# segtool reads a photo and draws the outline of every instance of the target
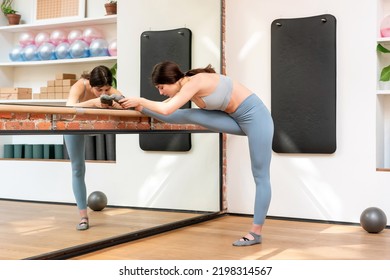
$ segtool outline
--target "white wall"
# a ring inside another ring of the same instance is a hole
[[[117,135],[117,160],[115,164],[88,163],[86,179],[89,193],[95,190],[100,190],[106,193],[111,205],[116,205],[210,211],[219,211],[219,135],[214,133],[192,134],[192,149],[188,152],[144,152],[139,148],[138,135]],[[140,35],[145,30],[161,30],[187,27],[193,31],[193,67],[204,66],[211,62],[217,70],[220,66],[220,0],[190,0],[186,1],[170,0],[164,1],[154,0],[118,1],[118,87],[127,96],[139,96],[140,74]],[[0,165],[2,180],[0,191],[0,198],[11,198],[48,201],[74,202],[71,186],[70,162],[48,162],[1,160]],[[94,18],[105,13],[101,9],[104,2],[100,0],[97,6],[92,5],[90,0],[87,5],[88,15]],[[25,136],[26,142],[33,141],[29,136]],[[174,7],[175,16],[171,15]],[[8,143],[11,139],[5,138]],[[99,11],[93,10],[93,6]]]
[[[349,0],[341,1],[299,0],[295,1],[281,0],[268,1],[264,0],[226,0],[227,11],[226,16],[227,39],[226,46],[227,74],[245,84],[260,96],[269,108],[271,92],[270,79],[270,27],[273,20],[279,18],[293,18],[327,14],[333,14],[337,20],[337,151],[331,155],[279,154],[274,153],[271,168],[272,198],[269,215],[276,216],[353,222],[359,222],[361,212],[366,208],[372,206],[380,207],[390,218],[390,172],[376,172],[376,62],[377,14],[376,1],[369,0],[355,1]],[[246,137],[228,136],[227,148],[228,166],[227,170],[228,198],[229,212],[253,214],[254,183],[252,179]]]

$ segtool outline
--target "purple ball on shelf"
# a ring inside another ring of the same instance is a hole
[[[89,47],[90,52],[90,56],[94,57],[103,56],[107,56],[109,55],[108,50],[108,43],[106,40],[102,39],[94,39],[91,43]]]
[[[71,57],[72,58],[85,58],[90,56],[89,45],[89,44],[82,40],[77,40],[71,44],[69,49],[69,53]]]

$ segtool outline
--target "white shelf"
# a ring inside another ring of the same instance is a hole
[[[15,33],[28,31],[35,30],[41,30],[54,29],[59,27],[63,27],[65,25],[68,27],[76,27],[96,25],[102,25],[107,24],[116,23],[117,19],[117,15],[109,15],[111,16],[106,16],[99,18],[83,18],[75,20],[67,21],[61,21],[46,23],[41,23],[25,24],[6,26],[0,26],[0,32],[6,32]]]
[[[0,67],[21,67],[32,66],[49,65],[70,64],[84,63],[103,62],[108,62],[113,61],[114,63],[117,59],[117,56],[102,56],[100,57],[92,57],[76,59],[61,59],[51,60],[31,61],[9,62],[4,62],[0,63]]]
[[[377,90],[377,95],[390,95],[390,90]]]

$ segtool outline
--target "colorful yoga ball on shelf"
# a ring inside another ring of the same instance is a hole
[[[50,42],[50,34],[46,32],[39,32],[35,37],[34,39],[35,43],[36,46],[38,47],[44,43]]]
[[[55,49],[56,47],[54,44],[47,42],[39,46],[37,51],[38,57],[42,60],[52,60],[56,59],[55,53]]]
[[[17,47],[12,48],[9,54],[9,56],[10,60],[15,62],[18,61],[23,61],[22,53],[23,49],[23,47],[19,46],[15,46]]]
[[[69,53],[70,45],[68,42],[65,42],[58,44],[55,49],[55,55],[57,59],[67,59],[71,58]]]
[[[33,61],[38,60],[37,49],[38,48],[34,45],[29,45],[25,47],[24,47],[22,51],[22,57],[24,61]]]
[[[380,30],[381,37],[390,37],[390,15],[388,15],[381,21]]]
[[[104,39],[96,39],[92,41],[89,47],[90,52],[90,56],[94,57],[101,56],[107,56],[109,55],[108,50],[108,42]]]
[[[20,46],[24,47],[35,43],[35,35],[31,32],[22,32],[19,36],[19,42]]]
[[[68,34],[67,39],[70,44],[71,44],[75,41],[78,40],[82,40],[83,38],[83,32],[81,30],[75,29],[76,30],[71,30]]]
[[[108,46],[108,51],[110,56],[117,56],[117,41],[116,39],[112,41],[111,41]]]
[[[102,32],[99,30],[93,27],[88,27],[90,28],[86,28],[83,32],[83,40],[89,44],[95,39],[99,39],[103,38]]]
[[[89,44],[82,40],[77,40],[71,44],[69,49],[69,53],[72,59],[73,58],[82,58],[89,57],[90,55],[89,48]]]
[[[55,45],[57,45],[63,42],[66,42],[67,40],[67,33],[63,30],[58,29],[51,32],[50,37],[50,42]]]

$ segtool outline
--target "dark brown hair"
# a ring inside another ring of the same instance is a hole
[[[95,67],[91,72],[86,74],[82,74],[81,77],[90,81],[90,83],[91,87],[95,87],[112,86],[113,77],[111,72],[109,68],[103,65],[102,65]]]
[[[154,85],[165,84],[173,84],[182,78],[186,76],[188,77],[193,76],[199,73],[216,73],[214,69],[210,64],[204,68],[198,68],[190,70],[184,73],[181,71],[179,65],[173,62],[169,61],[165,61],[158,64],[154,66],[152,73],[152,82]]]

